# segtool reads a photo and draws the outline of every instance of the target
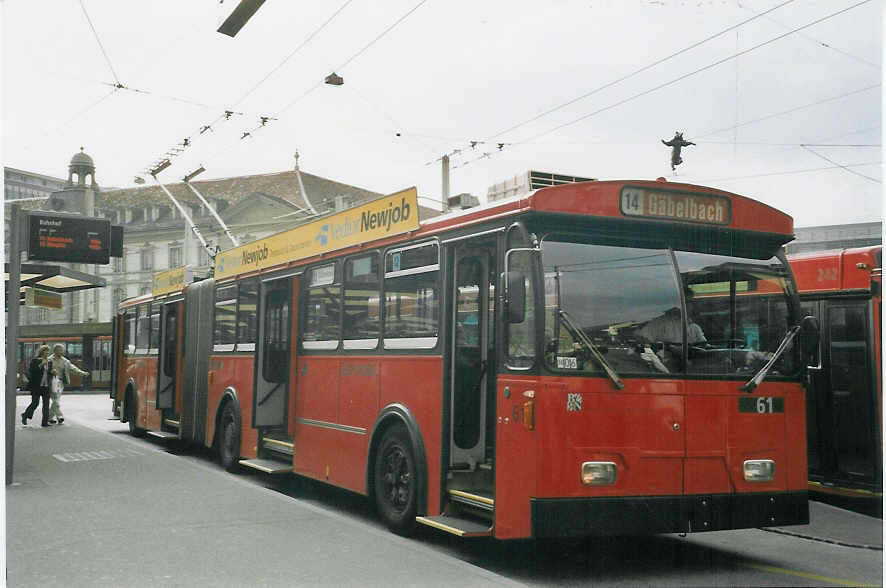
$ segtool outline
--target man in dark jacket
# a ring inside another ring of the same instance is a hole
[[[41,426],[49,426],[49,408],[51,375],[49,361],[49,345],[42,345],[39,349],[37,354],[30,362],[28,374],[28,388],[31,393],[31,402],[21,416],[22,424],[25,425],[32,416],[42,397],[42,419]]]

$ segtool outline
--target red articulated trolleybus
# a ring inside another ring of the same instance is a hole
[[[810,385],[807,398],[810,491],[846,498],[845,502],[882,515],[882,339],[881,334],[882,308],[882,245],[866,247],[791,255],[789,260],[796,278],[804,311],[818,317],[821,324],[822,348],[820,366],[810,370]]]
[[[802,319],[796,289],[782,246],[793,238],[792,218],[757,201],[711,188],[658,181],[593,181],[547,188],[419,223],[415,188],[218,254],[214,277],[121,303],[117,317],[113,407],[134,434],[148,433],[214,446],[224,468],[254,467],[270,473],[295,473],[369,496],[390,529],[405,534],[421,523],[462,536],[493,536],[501,539],[705,531],[808,523],[804,370],[818,344],[815,319]]]

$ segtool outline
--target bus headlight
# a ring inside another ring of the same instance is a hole
[[[581,480],[584,485],[611,485],[615,483],[617,476],[617,467],[615,463],[611,462],[584,462],[581,467]]]
[[[748,482],[766,482],[774,480],[775,470],[775,464],[773,460],[765,459],[759,460],[746,460],[743,464],[743,470],[744,480]]]

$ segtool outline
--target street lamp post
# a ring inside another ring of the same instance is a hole
[[[6,341],[7,345],[6,354],[7,359],[5,416],[6,446],[5,458],[6,484],[11,484],[13,480],[14,437],[15,433],[16,401],[18,365],[18,331],[20,307],[21,252],[20,204],[11,204],[10,212],[9,268],[7,286],[7,326]]]

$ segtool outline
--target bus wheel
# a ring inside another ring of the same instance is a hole
[[[146,430],[137,426],[136,422],[137,414],[137,410],[135,398],[135,394],[131,391],[127,393],[126,400],[126,413],[128,424],[130,434],[135,437],[144,437],[146,434]]]
[[[417,504],[417,470],[408,433],[403,425],[399,424],[392,427],[385,433],[377,451],[374,467],[374,493],[376,505],[379,515],[391,530],[400,534],[408,534],[414,529]]]
[[[239,469],[241,431],[241,419],[239,413],[235,408],[233,403],[228,402],[223,409],[219,424],[218,436],[218,449],[219,461],[222,467],[229,472],[236,473]]]

